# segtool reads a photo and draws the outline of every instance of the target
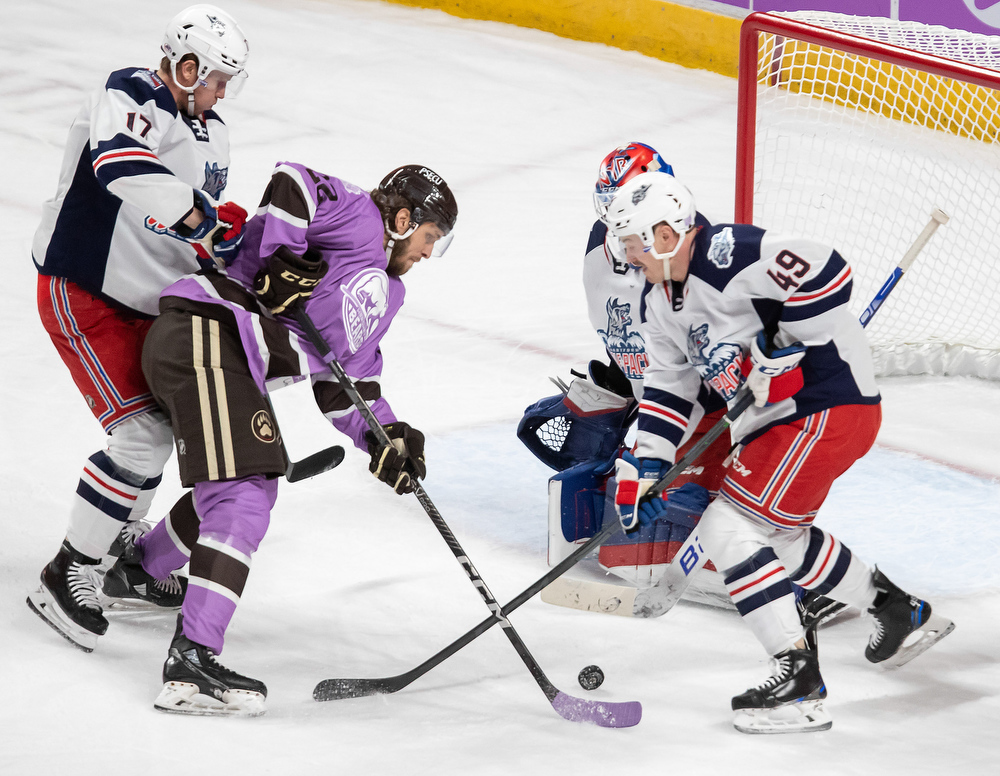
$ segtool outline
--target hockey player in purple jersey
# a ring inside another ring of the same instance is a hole
[[[626,529],[644,520],[639,499],[675,457],[703,381],[709,382],[732,404],[744,383],[755,401],[730,429],[738,446],[718,497],[707,508],[698,527],[703,548],[723,575],[733,603],[773,660],[774,674],[762,684],[732,698],[736,729],[749,733],[778,733],[828,729],[833,724],[823,705],[827,692],[819,668],[815,642],[806,636],[794,602],[792,583],[868,612],[875,624],[865,655],[869,661],[901,665],[949,633],[954,624],[931,612],[930,604],[908,595],[813,522],[834,480],[872,446],[880,423],[880,400],[869,348],[861,325],[847,307],[852,288],[851,267],[837,252],[812,240],[775,235],[750,225],[711,225],[696,212],[691,192],[675,179],[645,173],[622,187],[608,209],[611,229],[623,242],[628,260],[642,268],[651,286],[644,299],[648,360],[638,424],[636,461],[618,460],[616,506]]]
[[[277,479],[288,463],[267,391],[310,377],[316,402],[331,423],[371,456],[370,471],[400,494],[412,491],[412,478],[425,475],[423,434],[397,419],[379,388],[382,360],[380,343],[404,300],[403,276],[416,263],[445,250],[457,217],[457,204],[446,182],[429,168],[411,165],[395,169],[371,192],[295,163],[278,163],[256,214],[246,225],[241,251],[226,274],[211,271],[185,277],[165,290],[144,350],[143,368],[153,394],[172,420],[182,484],[193,488],[158,526],[138,540],[116,566],[138,566],[159,579],[190,561],[188,587],[163,672],[164,688],[154,704],[160,710],[189,714],[254,715],[264,713],[265,685],[219,664],[225,633],[242,594],[253,555],[266,531],[277,493]],[[287,311],[301,303],[393,441],[391,446],[378,445],[338,382]]]
[[[169,421],[158,408],[140,370],[141,349],[163,288],[204,263],[225,262],[235,252],[246,213],[240,206],[223,201],[230,161],[228,129],[213,108],[223,97],[232,97],[243,83],[248,52],[245,36],[233,17],[211,5],[195,5],[177,14],[167,26],[161,48],[164,55],[157,69],[132,67],[114,72],[81,109],[70,130],[56,197],[46,202],[31,251],[39,273],[38,306],[42,321],[90,408],[108,435],[106,448],[92,455],[84,466],[71,507],[65,540],[55,558],[43,568],[40,587],[28,596],[28,605],[67,639],[89,652],[109,627],[98,595],[102,585],[99,564],[120,534],[126,545],[141,527],[172,447]],[[176,609],[180,604],[183,586],[177,577],[126,576],[120,571],[103,579],[104,594],[112,598],[133,598]]]

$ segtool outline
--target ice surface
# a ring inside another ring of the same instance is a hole
[[[834,726],[830,733],[763,739],[740,735],[730,725],[729,698],[766,677],[766,656],[733,612],[682,604],[663,620],[639,621],[560,609],[533,600],[511,618],[552,681],[567,694],[584,695],[575,678],[581,666],[599,664],[608,678],[589,698],[644,703],[643,722],[626,731],[569,723],[555,714],[502,634],[495,629],[395,696],[316,704],[311,689],[323,677],[386,676],[414,667],[481,620],[487,609],[414,499],[396,497],[366,473],[364,456],[352,450],[338,470],[283,490],[229,635],[222,661],[269,684],[269,713],[258,721],[168,717],[151,709],[173,624],[171,616],[110,613],[111,628],[92,655],[73,650],[30,612],[23,599],[61,539],[79,468],[104,440],[36,319],[30,245],[42,202],[54,192],[66,130],[85,94],[119,66],[156,64],[163,23],[183,4],[36,0],[6,7],[0,33],[0,213],[4,303],[0,308],[1,394],[7,433],[0,457],[0,493],[6,517],[0,562],[1,773],[134,774],[463,774],[636,773],[993,774],[998,751],[1000,556],[1000,386],[975,381],[909,378],[884,382],[885,422],[879,446],[837,484],[819,522],[958,623],[954,634],[900,672],[882,672],[862,658],[869,625],[854,618],[823,632],[821,653]],[[600,158],[621,142],[642,139],[662,151],[696,192],[701,210],[717,221],[732,217],[736,82],[596,45],[430,12],[368,2],[226,2],[251,38],[250,80],[239,100],[219,107],[232,129],[234,151],[229,196],[252,209],[276,160],[296,160],[371,188],[390,168],[414,161],[434,167],[454,186],[461,208],[457,237],[447,255],[408,274],[408,300],[385,344],[384,389],[399,415],[427,433],[428,491],[497,597],[507,601],[545,572],[545,470],[512,435],[523,408],[554,390],[546,378],[601,352],[588,326],[580,282],[582,252],[593,217],[589,193]],[[298,386],[274,397],[293,458],[340,441]],[[163,513],[180,493],[172,463],[153,511]]]

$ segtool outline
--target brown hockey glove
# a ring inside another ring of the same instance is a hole
[[[419,479],[425,477],[426,469],[424,457],[424,435],[404,422],[394,422],[383,426],[392,444],[383,446],[376,441],[371,431],[367,432],[365,436],[371,458],[369,469],[377,478],[390,486],[398,494],[410,493],[413,489],[413,478]]]
[[[327,271],[329,266],[310,250],[300,257],[282,245],[268,260],[268,266],[257,273],[254,282],[254,289],[263,305],[275,314],[280,314],[299,301],[308,298],[313,292]]]

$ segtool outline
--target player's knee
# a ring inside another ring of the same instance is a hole
[[[256,551],[268,528],[270,513],[277,497],[277,480],[263,475],[253,475],[235,480],[196,483],[194,487],[194,501],[197,512],[201,517],[200,536],[211,538],[249,555]]]
[[[117,426],[109,434],[107,455],[118,468],[140,480],[133,484],[141,484],[145,479],[160,475],[172,452],[172,434],[169,419],[159,409],[130,418]]]
[[[718,569],[724,571],[746,560],[764,543],[757,526],[726,499],[721,497],[715,499],[706,509],[698,525],[698,533],[703,548]]]

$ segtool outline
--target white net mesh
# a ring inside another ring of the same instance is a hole
[[[877,60],[769,33],[759,34],[753,222],[765,228],[812,236],[838,249],[856,270],[852,305],[859,315],[938,207],[952,217],[936,234],[867,329],[879,374],[967,374],[1000,379],[1000,130],[1000,38],[875,17],[851,17],[828,13],[798,12],[780,16],[856,36],[983,67],[998,86],[992,89]]]

